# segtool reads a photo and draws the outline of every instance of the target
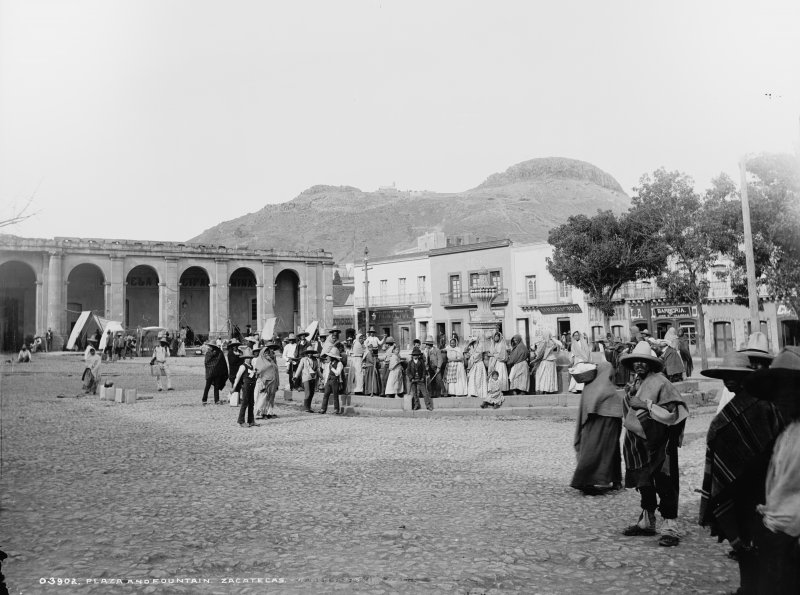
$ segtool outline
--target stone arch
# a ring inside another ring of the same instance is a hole
[[[255,273],[250,267],[239,267],[230,274],[228,286],[228,316],[232,326],[237,326],[241,333],[245,333],[247,325],[251,325],[251,330],[258,331],[257,306],[257,278]]]
[[[124,326],[129,328],[155,326],[159,325],[160,300],[159,289],[160,278],[158,272],[153,266],[143,264],[132,267],[126,276],[125,287]]]
[[[210,275],[204,267],[195,265],[185,268],[179,277],[179,293],[178,302],[180,327],[188,327],[196,337],[200,335],[207,336],[209,332],[210,318]]]
[[[277,318],[277,322],[275,330],[276,334],[293,332],[297,330],[301,320],[300,307],[300,275],[292,269],[287,268],[280,271],[274,280],[275,298],[274,312]]]
[[[0,264],[0,351],[16,351],[35,334],[37,317],[36,306],[36,285],[37,281],[36,272],[30,264],[21,261],[11,260]]]
[[[106,278],[101,268],[94,263],[81,263],[72,268],[67,277],[67,323],[68,333],[72,330],[81,312],[88,310],[101,317],[106,317]]]

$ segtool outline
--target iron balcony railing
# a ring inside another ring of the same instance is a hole
[[[375,307],[400,306],[430,304],[431,298],[430,294],[424,293],[407,293],[403,294],[381,295],[369,295],[369,307]],[[355,304],[357,308],[364,308],[366,301],[364,297],[356,297]]]
[[[571,289],[567,292],[556,290],[517,293],[517,303],[522,306],[533,305],[546,305],[553,304],[574,303]]]
[[[445,307],[477,305],[477,301],[475,297],[471,296],[468,289],[456,292],[441,293],[441,300],[440,304]],[[493,305],[500,304],[504,304],[508,303],[508,288],[498,288],[497,294],[492,302]]]

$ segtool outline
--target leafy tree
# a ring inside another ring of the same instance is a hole
[[[641,226],[627,215],[615,216],[612,211],[599,211],[596,215],[590,218],[584,215],[571,216],[566,223],[550,230],[548,240],[554,249],[552,258],[547,258],[547,269],[557,281],[564,281],[582,290],[589,296],[589,300],[603,313],[606,332],[610,332],[610,319],[614,312],[614,294],[627,282],[657,274],[666,265],[666,253],[659,242],[653,240],[652,230]]]
[[[662,168],[655,171],[652,176],[646,174],[640,178],[640,185],[636,187],[629,216],[654,233],[654,239],[664,245],[670,257],[670,266],[656,276],[656,284],[665,291],[667,299],[680,302],[687,302],[696,306],[698,313],[697,339],[703,368],[708,367],[705,339],[705,318],[703,305],[707,302],[710,286],[708,275],[710,269],[718,260],[721,247],[730,244],[733,231],[727,226],[726,211],[721,201],[709,196],[703,197],[695,192],[693,180],[683,173],[676,171],[669,172]],[[724,190],[724,180],[720,180],[720,191]]]
[[[764,287],[772,298],[789,302],[796,311],[800,312],[800,164],[794,156],[783,154],[763,154],[749,159],[746,166],[750,176],[748,187],[756,278],[759,290]],[[726,211],[726,223],[735,231],[735,235],[722,250],[734,260],[731,275],[732,288],[740,303],[748,303],[745,254],[742,249],[744,242],[740,193],[734,183],[720,183],[718,177],[707,194],[714,195]]]

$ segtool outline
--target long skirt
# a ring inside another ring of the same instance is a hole
[[[482,362],[478,362],[473,365],[469,372],[468,379],[468,396],[478,397],[484,400],[487,396],[488,389],[487,380],[486,369]]]
[[[598,487],[619,487],[622,482],[620,438],[622,427],[622,419],[589,414],[588,419],[581,429],[579,449],[577,456],[577,466],[570,485],[574,488],[579,489]]]
[[[349,363],[349,373],[347,383],[349,390],[348,392],[363,392],[364,388],[364,373],[362,369],[362,356],[351,356]]]
[[[509,375],[509,390],[519,390],[527,394],[529,387],[529,366],[526,361],[522,361],[515,364],[512,368]]]
[[[270,415],[274,414],[274,404],[276,393],[277,383],[271,383],[267,387],[259,378],[256,382],[255,391],[255,406],[254,404],[256,418],[263,415]]]
[[[380,370],[380,380],[381,390],[380,394],[383,396],[387,395],[386,388],[389,372],[388,365],[388,361],[384,362]]]
[[[557,370],[557,365],[555,360],[542,360],[537,368],[535,380],[536,389],[537,393],[554,393],[558,391]]]
[[[404,393],[403,373],[403,369],[400,364],[388,373],[386,386],[385,390],[385,394],[390,394],[395,395]]]
[[[507,367],[505,361],[496,361],[493,368],[487,372],[489,377],[493,371],[497,371],[499,376],[500,387],[502,391],[509,391],[509,379]]]
[[[382,394],[382,389],[381,378],[378,370],[374,366],[370,366],[364,369],[363,380],[364,378],[364,385],[363,387],[365,395],[373,395],[378,396]]]
[[[457,396],[466,396],[468,388],[467,376],[464,367],[463,362],[459,361],[447,362],[446,371],[446,380],[447,394]]]
[[[85,394],[96,394],[97,384],[97,380],[89,368],[85,368],[83,376],[83,389]]]

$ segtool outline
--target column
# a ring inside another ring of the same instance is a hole
[[[107,280],[104,283],[105,290],[104,293],[105,298],[104,301],[104,318],[111,319],[111,307],[112,295],[111,282]]]
[[[123,257],[115,255],[110,257],[111,261],[111,276],[110,305],[107,305],[107,309],[110,309],[110,319],[118,321],[124,324],[124,305],[125,301],[124,282],[123,273],[124,275],[124,261]]]
[[[229,299],[229,292],[230,286],[229,282],[228,259],[215,259],[214,273],[216,290],[209,293],[215,293],[215,297],[213,301],[214,305],[212,316],[213,326],[212,332],[223,333],[228,336],[230,332]]]
[[[263,283],[256,283],[256,297],[257,311],[256,326],[259,333],[263,328],[265,323],[264,312],[263,295],[264,291],[264,287]]]
[[[179,329],[180,288],[178,272],[178,259],[166,257],[166,274],[163,288],[159,282],[160,300],[160,326],[175,330]]]
[[[158,324],[160,326],[166,326],[167,312],[166,313],[167,293],[167,286],[166,282],[158,282],[159,317]]]
[[[46,301],[47,305],[47,327],[52,329],[55,336],[53,342],[54,346],[61,345],[63,336],[66,331],[64,327],[64,307],[63,298],[66,294],[64,291],[64,283],[62,279],[62,257],[60,253],[54,252],[50,252],[49,257],[47,295]]]
[[[43,281],[37,280],[35,283],[35,333],[44,339],[44,333],[47,331],[44,325],[45,321],[45,317],[43,314],[43,301],[44,303]]]
[[[274,262],[270,261],[262,260],[262,281],[263,287],[262,294],[259,299],[259,306],[263,314],[263,318],[259,314],[261,329],[265,323],[267,319],[275,316],[274,308],[275,294],[275,285]]]

